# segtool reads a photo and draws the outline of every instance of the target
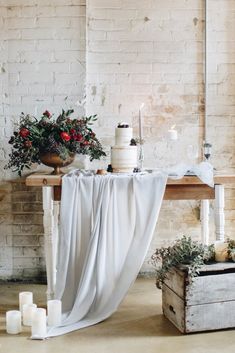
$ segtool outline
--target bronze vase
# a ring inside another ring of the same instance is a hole
[[[40,153],[40,159],[43,164],[47,166],[55,168],[53,169],[55,170],[51,173],[55,175],[62,174],[64,174],[63,173],[60,168],[67,166],[73,162],[75,157],[75,153],[70,153],[66,159],[63,159],[58,155],[59,154],[46,152],[47,153]]]

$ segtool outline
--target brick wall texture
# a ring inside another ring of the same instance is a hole
[[[53,0],[49,1],[10,0],[6,1],[0,0],[0,87],[2,103],[0,107],[0,161],[2,182],[0,188],[0,279],[40,279],[45,276],[41,200],[41,189],[27,189],[22,181],[3,170],[9,152],[7,142],[21,111],[36,114],[46,109],[57,113],[61,108],[74,106],[75,102],[86,95],[86,113],[97,113],[99,117],[96,129],[108,153],[106,160],[93,165],[107,165],[109,157],[109,146],[114,143],[114,128],[120,120],[128,121],[134,128],[134,134],[138,135],[138,112],[141,102],[146,103],[143,111],[145,144],[145,165],[149,167],[162,167],[181,161],[188,161],[187,151],[190,144],[201,147],[203,138],[204,86],[203,82],[204,64],[204,0],[87,0]],[[235,0],[208,0],[208,99],[207,103],[208,121],[208,139],[213,145],[212,163],[219,170],[234,171],[235,123]],[[158,225],[142,271],[152,271],[149,259],[156,246],[169,243],[177,236],[187,233],[196,239],[200,239],[199,203],[193,201],[179,202],[163,202]],[[231,186],[226,189],[226,235],[232,238],[235,220],[235,188]],[[172,143],[166,140],[167,130],[175,123],[179,134],[178,142]],[[211,239],[214,239],[212,203],[211,208]]]
[[[19,180],[15,174],[6,173],[4,169],[9,151],[7,143],[21,111],[38,115],[47,109],[56,114],[63,108],[73,107],[77,101],[83,98],[85,81],[86,31],[86,8],[84,0],[53,0],[49,1],[19,0],[0,0],[0,95],[1,99],[0,112],[0,166],[1,170],[0,201],[0,279],[9,279],[40,280],[45,278],[45,263],[43,253],[43,238],[41,190],[36,188],[26,188],[23,181]],[[82,113],[81,108],[77,108],[78,113]]]

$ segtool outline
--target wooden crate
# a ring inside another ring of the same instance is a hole
[[[235,263],[217,263],[203,266],[200,272],[200,276],[195,278],[192,284],[188,284],[187,272],[184,267],[172,271],[168,276],[163,285],[162,292],[162,302],[163,314],[183,333],[188,333],[222,329],[235,327]]]

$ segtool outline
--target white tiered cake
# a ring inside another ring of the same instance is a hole
[[[120,173],[132,172],[137,166],[137,146],[133,145],[130,145],[132,137],[133,129],[129,127],[127,123],[120,123],[115,130],[115,145],[111,147],[111,163],[113,170],[113,172]]]

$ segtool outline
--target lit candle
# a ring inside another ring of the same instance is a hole
[[[33,313],[32,320],[32,325],[31,330],[32,336],[30,336],[34,339],[41,339],[45,338],[47,332],[46,321],[46,309],[42,308],[36,308],[35,312]]]
[[[17,310],[6,311],[6,332],[9,334],[17,334],[21,332],[21,312]]]
[[[48,314],[48,325],[51,326],[59,326],[61,323],[62,308],[62,304],[60,300],[50,300],[47,302]]]
[[[228,255],[228,244],[223,242],[224,241],[219,241],[214,244],[215,250],[215,261],[220,262],[224,262],[228,261],[229,256]]]
[[[23,305],[26,304],[32,304],[33,302],[33,293],[31,292],[20,292],[19,295],[19,308],[22,314],[23,314]]]
[[[32,320],[34,312],[35,313],[37,306],[36,304],[23,304],[23,325],[27,326],[31,326],[32,324]]]
[[[178,138],[178,133],[176,129],[175,131],[175,125],[173,125],[168,131],[168,135],[170,140],[177,140]]]
[[[142,144],[143,135],[142,120],[142,109],[143,109],[145,104],[143,103],[142,103],[139,109],[139,136],[140,144]]]

